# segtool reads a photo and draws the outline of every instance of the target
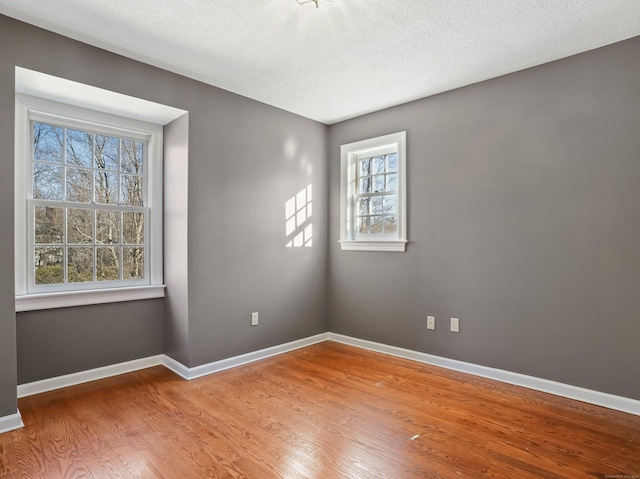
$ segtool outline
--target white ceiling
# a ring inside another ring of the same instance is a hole
[[[640,35],[640,0],[339,0],[301,5],[291,0],[0,0],[0,13],[164,69],[169,70],[328,124],[530,67]]]

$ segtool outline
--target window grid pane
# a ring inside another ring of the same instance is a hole
[[[144,234],[147,211],[133,212],[123,212],[104,209],[52,207],[35,204],[34,209],[34,225],[35,239],[33,249],[35,261],[35,285],[74,283],[86,283],[94,280],[89,278],[95,270],[95,280],[100,282],[111,280],[144,279],[144,249],[145,243]],[[69,267],[66,281],[63,272],[65,259]]]
[[[33,232],[31,252],[34,258],[33,283],[37,285],[78,284],[114,281],[140,280],[145,278],[145,232],[148,210],[145,206],[145,177],[143,173],[146,142],[107,135],[35,121],[32,125],[33,131],[32,169],[33,177]],[[56,202],[55,205],[47,206],[47,202]]]
[[[355,198],[356,204],[356,229],[358,235],[369,235],[392,234],[397,233],[397,200],[398,178],[398,157],[396,152],[390,154],[358,159],[356,170],[357,177]]]
[[[40,199],[85,203],[115,204],[144,207],[144,156],[146,149],[146,142],[108,136],[88,131],[63,127],[40,122],[33,122],[33,198]]]
[[[64,271],[63,248],[59,247],[36,247],[34,252],[35,260],[35,284],[39,285],[56,284],[60,284],[64,283]]]

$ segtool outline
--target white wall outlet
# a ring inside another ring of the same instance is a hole
[[[252,313],[251,314],[251,326],[257,326],[259,322],[259,316],[258,312],[254,312]]]
[[[427,329],[431,330],[435,330],[435,317],[433,316],[427,316]]]
[[[452,332],[458,332],[460,331],[459,318],[451,318],[451,326],[450,328]]]

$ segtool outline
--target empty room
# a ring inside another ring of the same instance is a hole
[[[109,478],[349,478],[470,478],[517,479],[640,478],[640,4],[635,0],[540,0],[473,2],[466,0],[183,0],[0,0],[0,479]]]

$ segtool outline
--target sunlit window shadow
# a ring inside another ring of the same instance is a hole
[[[312,247],[312,224],[311,220],[312,214],[312,185],[310,184],[299,192],[285,203],[285,227],[287,242],[285,247]]]

